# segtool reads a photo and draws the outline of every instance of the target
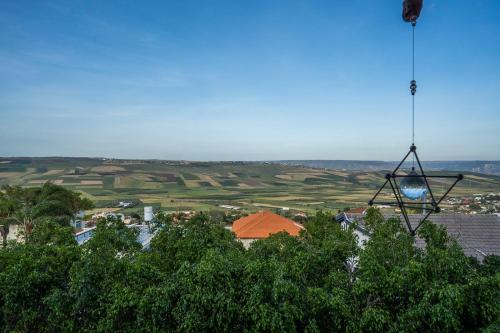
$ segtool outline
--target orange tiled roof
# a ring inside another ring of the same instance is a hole
[[[303,226],[291,220],[270,212],[268,211],[262,211],[239,219],[233,222],[232,230],[239,239],[251,239],[266,238],[273,234],[284,231],[293,236],[298,236],[300,231],[304,229]]]

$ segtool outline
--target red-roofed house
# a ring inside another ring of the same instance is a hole
[[[367,209],[368,208],[362,207],[358,207],[356,208],[352,208],[350,209],[345,213],[350,214],[362,214],[364,215]]]
[[[232,226],[232,230],[236,235],[238,239],[243,242],[244,245],[247,249],[253,241],[269,237],[270,235],[284,231],[293,236],[298,236],[300,232],[304,227],[300,224],[276,214],[268,211],[263,211],[235,220]]]

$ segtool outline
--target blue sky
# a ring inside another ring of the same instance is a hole
[[[411,113],[408,87],[411,76],[411,28],[401,18],[401,0],[303,1],[242,0],[116,1],[0,1],[0,156],[88,156],[204,160],[335,159],[398,160],[411,144]],[[500,0],[424,0],[424,7],[416,32],[416,78],[419,86],[416,98],[416,143],[423,160],[500,159]]]

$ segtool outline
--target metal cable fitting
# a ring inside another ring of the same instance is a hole
[[[412,96],[413,95],[415,95],[417,87],[416,81],[414,80],[413,79],[410,83],[410,88]]]

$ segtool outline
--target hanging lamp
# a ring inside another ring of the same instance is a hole
[[[410,82],[410,91],[412,98],[412,143],[408,152],[393,171],[385,176],[386,180],[373,197],[368,203],[370,207],[376,204],[394,206],[399,207],[402,216],[405,221],[410,234],[414,235],[423,222],[433,213],[439,213],[440,209],[439,205],[442,201],[458,182],[464,178],[462,174],[452,175],[426,175],[422,167],[415,144],[415,96],[417,88],[415,77],[415,29],[423,4],[423,0],[404,0],[402,17],[405,22],[411,23],[412,27],[412,79]],[[451,178],[455,180],[453,183],[441,198],[434,195],[428,181],[429,178]],[[396,201],[376,201],[379,195],[388,185],[392,191]],[[424,216],[415,223],[417,224],[411,225],[408,212],[408,208],[422,210]],[[404,172],[402,167],[404,163],[412,154],[412,166],[410,172]]]

